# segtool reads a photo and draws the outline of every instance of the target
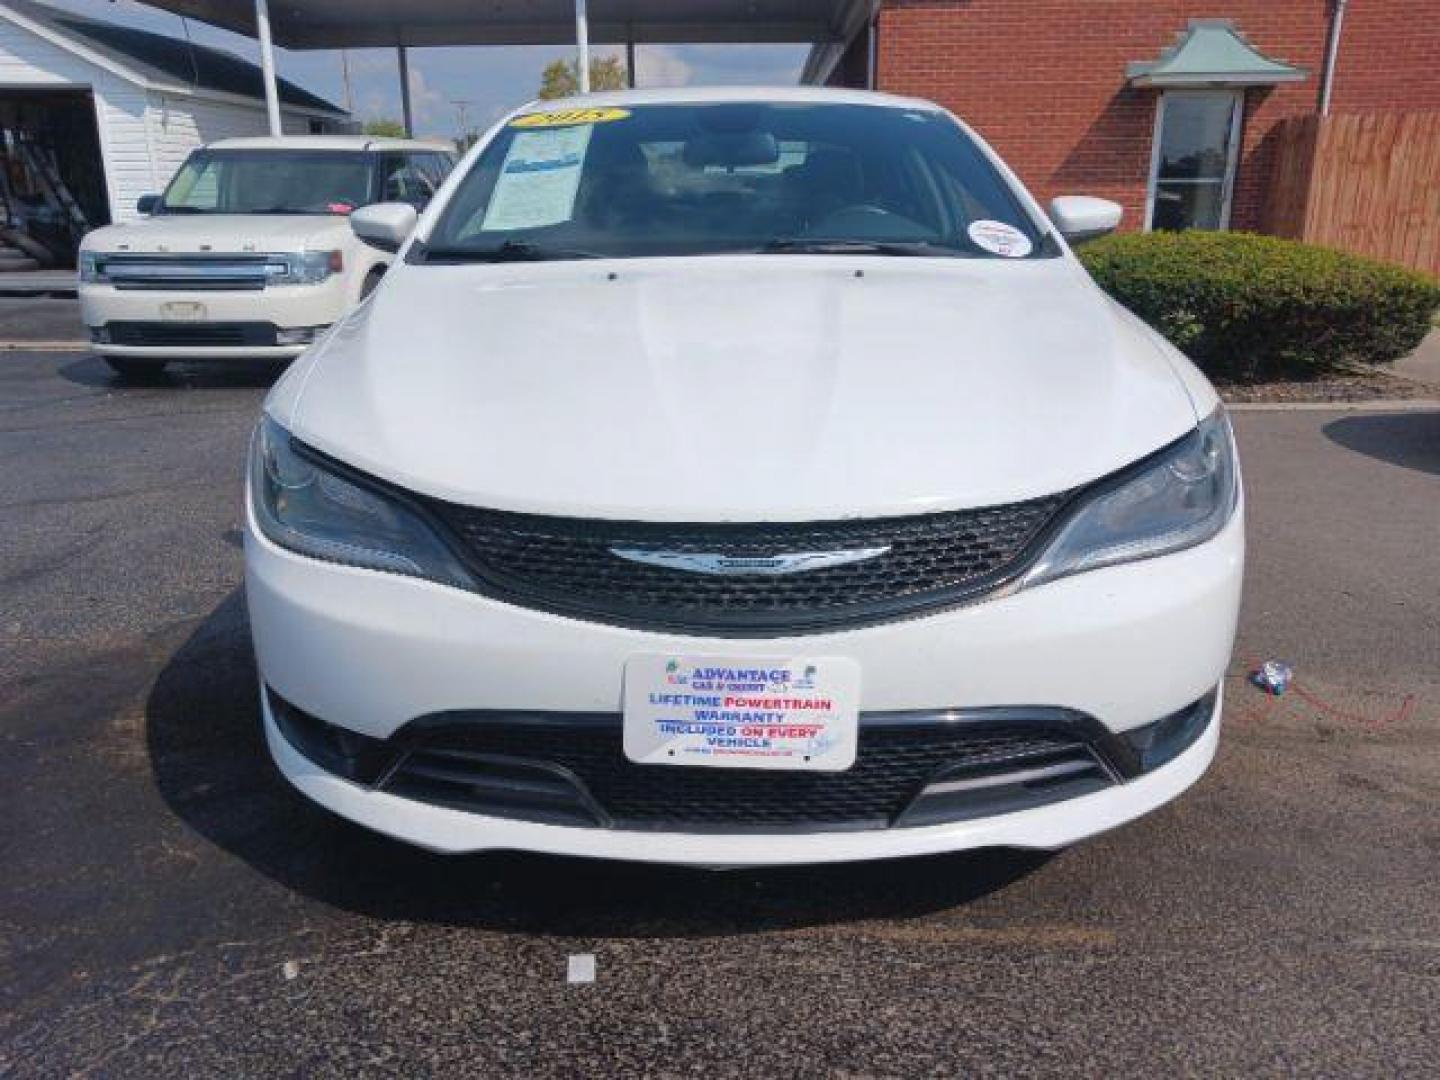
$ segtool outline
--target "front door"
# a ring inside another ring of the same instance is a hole
[[[1169,230],[1227,228],[1239,145],[1243,106],[1243,92],[1226,90],[1166,91],[1159,100],[1147,204],[1147,228]]]

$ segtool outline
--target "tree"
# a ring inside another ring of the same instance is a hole
[[[362,130],[364,135],[377,138],[394,137],[405,137],[406,133],[402,122],[393,119],[383,118],[376,118],[365,121]]]
[[[579,60],[556,60],[543,69],[538,97],[547,100],[573,96],[579,93]],[[593,91],[615,90],[626,88],[628,82],[626,70],[621,58],[617,56],[593,57],[590,63],[590,84]]]

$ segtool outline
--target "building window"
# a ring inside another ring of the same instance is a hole
[[[1240,90],[1174,90],[1163,92],[1158,103],[1147,201],[1146,228],[1167,230],[1228,228],[1243,116],[1244,93]]]

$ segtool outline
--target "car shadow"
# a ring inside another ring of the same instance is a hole
[[[1440,474],[1440,410],[1399,413],[1355,414],[1327,423],[1322,430],[1327,437],[1340,446],[1385,462],[1433,474]]]
[[[332,815],[295,792],[273,766],[264,742],[257,696],[257,680],[243,595],[236,589],[168,660],[147,697],[147,748],[155,782],[167,804],[185,823],[217,846],[298,893],[336,907],[385,919],[575,936],[637,937],[718,935],[922,915],[970,903],[1031,874],[1052,857],[1047,853],[999,850],[862,864],[725,872],[508,853],[451,856],[432,854],[381,836]]]
[[[264,389],[272,385],[288,366],[289,361],[174,361],[162,373],[152,378],[124,379],[114,372],[101,358],[91,355],[64,365],[58,370],[61,377],[76,385],[115,391],[134,391],[164,389]]]

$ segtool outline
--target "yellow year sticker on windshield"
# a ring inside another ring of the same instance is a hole
[[[516,128],[540,128],[602,123],[622,120],[630,116],[629,110],[621,108],[598,108],[577,108],[526,114],[511,121],[510,126]]]

